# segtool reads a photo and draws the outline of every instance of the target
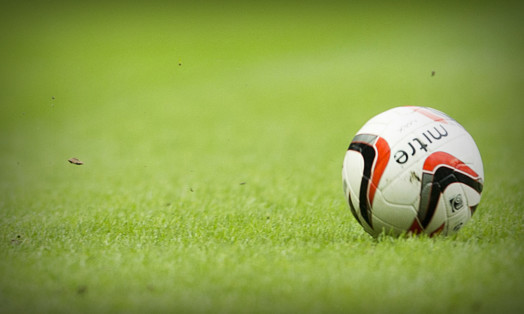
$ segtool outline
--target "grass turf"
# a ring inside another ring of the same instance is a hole
[[[466,312],[523,311],[523,228],[522,114],[523,46],[522,15],[517,4],[463,4],[374,6],[333,4],[242,4],[181,6],[157,2],[148,5],[22,4],[2,10],[2,93],[0,97],[0,311],[5,312],[382,312]],[[360,227],[348,210],[342,192],[340,170],[346,147],[358,128],[373,115],[397,105],[430,105],[455,117],[475,137],[485,163],[486,181],[483,199],[473,219],[457,236],[444,238],[371,239]],[[85,162],[81,167],[66,163],[73,156]]]

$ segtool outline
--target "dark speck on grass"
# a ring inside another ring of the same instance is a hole
[[[53,99],[51,100],[55,100],[55,96],[50,97]]]
[[[248,182],[241,182],[240,185],[244,185]]]
[[[78,286],[77,290],[77,294],[82,295],[86,293],[87,292],[87,288],[89,288],[85,285],[82,285]]]
[[[473,311],[476,312],[480,311],[480,310],[482,306],[481,302],[477,301],[478,302],[474,302],[471,306]]]
[[[149,283],[146,287],[147,290],[151,292],[157,291],[156,290],[156,289],[154,285],[150,284]]]
[[[11,239],[11,244],[16,245],[18,245],[22,243],[21,236],[19,235],[17,235],[16,238]]]
[[[432,71],[431,74],[431,76],[435,76],[436,72],[434,71]]]

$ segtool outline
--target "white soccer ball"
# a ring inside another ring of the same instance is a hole
[[[437,234],[448,235],[458,232],[471,217],[480,201],[484,178],[483,165],[479,151],[472,137],[458,122],[441,112],[431,108],[407,106],[390,109],[370,119],[357,133],[353,139],[344,158],[342,174],[345,195],[352,213],[357,220],[368,233],[375,237],[382,233],[394,235],[424,233],[432,236]]]

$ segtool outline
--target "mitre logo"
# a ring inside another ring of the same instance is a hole
[[[414,138],[406,143],[406,148],[399,150],[395,152],[394,157],[395,161],[400,164],[405,164],[409,160],[410,156],[414,156],[417,151],[422,151],[427,152],[429,146],[438,141],[448,136],[448,132],[442,124],[439,124],[439,126],[432,129],[429,129],[421,133],[420,136]]]
[[[452,213],[453,212],[460,210],[464,205],[463,199],[461,194],[457,194],[449,200],[452,209]]]

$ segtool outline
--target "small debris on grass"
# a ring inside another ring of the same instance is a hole
[[[240,185],[244,185],[248,182],[241,182]]]
[[[431,76],[435,76],[436,72],[434,70],[431,72]]]
[[[190,192],[194,192],[193,188],[191,186],[189,189]]]
[[[77,165],[83,165],[84,163],[78,159],[76,158],[72,158],[68,159],[69,163]]]
[[[17,235],[16,238],[11,239],[11,244],[16,245],[18,245],[22,243],[21,236],[19,235]]]
[[[80,285],[79,287],[78,285],[77,292],[80,296],[81,295],[86,293],[87,292],[87,288],[89,288],[85,285]]]
[[[51,100],[55,100],[55,96],[50,97],[53,99]]]
[[[147,290],[151,292],[157,291],[156,290],[156,289],[154,285],[150,284],[149,283],[146,287]]]

